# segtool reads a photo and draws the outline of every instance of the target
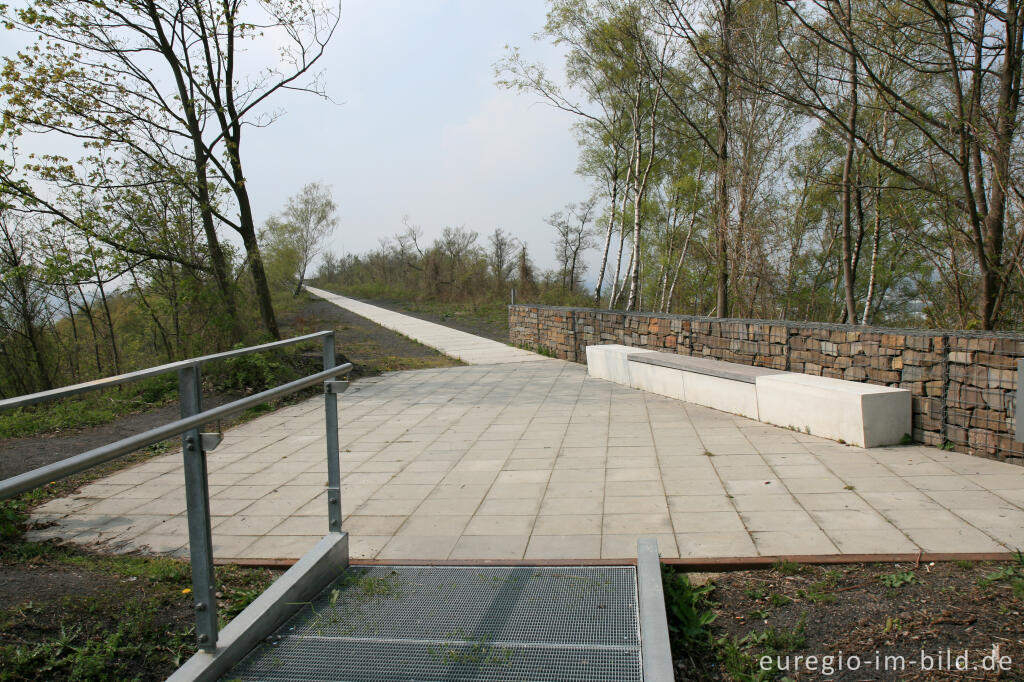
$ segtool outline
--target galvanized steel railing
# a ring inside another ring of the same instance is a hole
[[[341,532],[340,479],[337,409],[337,395],[345,390],[347,383],[331,380],[352,370],[351,362],[336,366],[334,331],[324,331],[299,337],[185,360],[130,373],[0,401],[0,411],[132,382],[151,376],[172,372],[178,373],[181,419],[28,472],[0,481],[0,501],[180,434],[182,438],[191,566],[197,640],[200,647],[208,651],[216,649],[218,631],[215,577],[213,563],[206,454],[220,443],[220,433],[200,433],[203,424],[237,414],[251,407],[324,382],[328,481],[328,532]],[[323,371],[206,411],[202,411],[200,366],[204,363],[319,339],[323,340]]]

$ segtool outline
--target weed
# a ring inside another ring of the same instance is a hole
[[[914,571],[905,571],[903,572],[897,572],[879,575],[878,577],[881,583],[889,588],[896,589],[905,585],[918,583],[920,582]]]
[[[803,612],[797,623],[793,628],[777,630],[773,627],[769,627],[760,633],[752,632],[739,641],[746,647],[762,647],[770,653],[784,653],[797,650],[805,646],[806,642],[805,628],[806,624],[807,612]]]
[[[351,590],[351,594],[360,601],[367,601],[372,600],[379,601],[385,598],[397,599],[403,597],[403,587],[396,571],[392,571],[389,575],[372,577],[368,575],[368,569],[347,571],[339,582],[339,588],[343,591]],[[333,599],[338,599],[332,595]]]
[[[766,590],[762,585],[757,587],[744,589],[745,596],[751,599],[757,600],[766,597]]]
[[[853,485],[846,485],[845,487],[844,485],[844,490],[852,491],[855,490],[855,486]]]
[[[794,575],[803,572],[804,568],[795,562],[784,560],[777,560],[772,566],[772,570],[781,575]]]
[[[703,454],[707,457],[713,457],[714,455],[711,451],[707,450],[705,450]]]
[[[958,559],[954,561],[955,566],[961,569],[968,569],[973,568],[974,563],[969,560]]]
[[[913,437],[909,433],[904,433],[900,441],[900,445],[909,445],[914,443]]]
[[[663,566],[662,577],[670,630],[674,636],[674,640],[685,649],[704,649],[712,642],[709,627],[716,617],[708,602],[708,596],[715,587],[710,583],[697,587],[693,586],[685,573]]]
[[[772,679],[775,675],[774,664],[771,669],[766,670],[761,667],[759,657],[745,651],[743,642],[735,638],[723,637],[716,641],[716,657],[731,679],[743,682],[761,682]]]
[[[833,603],[837,600],[836,595],[816,589],[815,590],[814,585],[820,585],[816,583],[806,590],[800,588],[797,592],[797,596],[810,602],[816,604]]]
[[[1018,569],[1014,566],[1005,566],[978,579],[977,584],[983,588],[988,588],[997,583],[1014,579],[1018,574]]]
[[[778,593],[772,592],[768,597],[769,602],[772,606],[777,607],[783,606],[792,602],[792,599],[785,595]]]

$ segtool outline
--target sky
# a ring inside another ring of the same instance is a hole
[[[507,91],[495,86],[494,63],[505,55],[507,46],[517,46],[528,61],[542,62],[556,82],[563,72],[564,55],[558,47],[532,38],[544,25],[547,9],[545,0],[341,0],[341,23],[315,70],[322,72],[330,101],[309,93],[279,91],[265,109],[282,115],[268,127],[248,127],[243,140],[242,156],[255,217],[259,225],[310,181],[329,184],[338,207],[339,226],[326,248],[338,254],[366,252],[379,247],[379,240],[403,231],[403,216],[422,229],[427,244],[447,226],[463,226],[480,234],[480,243],[497,227],[525,242],[536,265],[543,269],[554,267],[553,229],[544,220],[569,203],[585,200],[592,192],[589,183],[575,174],[578,156],[571,115],[543,104],[538,96]],[[58,135],[27,135],[18,142],[22,152],[55,153],[75,158],[78,143]],[[247,46],[249,59],[258,66],[277,53],[274,41],[266,38],[262,44]],[[31,42],[24,34],[1,33],[0,55],[9,55]]]
[[[544,25],[546,10],[544,0],[344,0],[340,26],[320,64],[332,102],[304,93],[285,93],[275,103],[285,114],[268,128],[249,130],[243,153],[257,220],[264,220],[309,181],[330,184],[338,209],[339,226],[328,248],[339,254],[365,252],[378,247],[378,240],[402,231],[402,216],[421,227],[428,242],[446,226],[464,226],[479,233],[481,241],[497,227],[525,241],[536,264],[545,269],[554,266],[553,230],[544,219],[568,203],[584,200],[591,192],[587,182],[575,174],[577,155],[572,116],[539,102],[539,97],[498,89],[492,65],[503,56],[507,45],[520,47],[527,59],[544,62],[553,74],[561,74],[562,56],[557,47],[531,39]]]

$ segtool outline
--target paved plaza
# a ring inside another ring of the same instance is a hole
[[[468,366],[399,372],[358,380],[339,400],[344,527],[351,535],[351,556],[366,559],[586,559],[635,557],[637,536],[656,535],[663,556],[688,558],[931,552],[1004,552],[1024,546],[1024,468],[923,446],[860,449],[588,377],[585,367],[508,348],[505,359],[491,346]],[[208,455],[214,549],[217,559],[297,559],[326,532],[324,401],[319,397],[279,410],[227,431],[222,445]],[[121,471],[40,507],[33,518],[53,524],[32,533],[35,538],[60,537],[117,551],[188,552],[181,455],[173,452]],[[448,329],[450,343],[461,344],[473,336]],[[408,324],[432,334],[426,323],[417,320]]]

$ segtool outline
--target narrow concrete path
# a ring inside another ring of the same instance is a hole
[[[472,365],[483,364],[500,364],[543,360],[544,356],[464,332],[358,301],[323,290],[307,286],[309,292],[327,301],[361,316],[450,356]]]

